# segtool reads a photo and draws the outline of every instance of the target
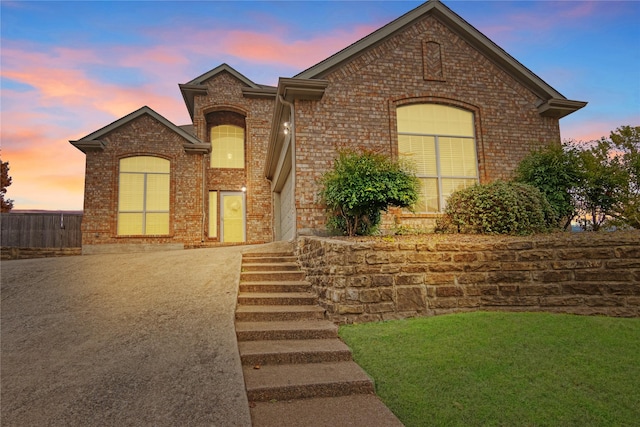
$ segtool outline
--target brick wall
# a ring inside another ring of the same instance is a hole
[[[297,248],[298,258],[330,318],[340,322],[372,321],[480,310],[541,311],[628,317],[640,317],[640,231],[621,233],[559,233],[532,238],[443,235],[369,239],[362,241],[305,237],[299,238]]]
[[[208,142],[206,115],[215,112],[231,111],[245,116],[245,165],[246,169],[210,169],[210,155],[204,156],[207,169],[207,191],[239,191],[244,184],[247,188],[246,197],[246,234],[248,243],[262,243],[272,241],[272,196],[269,183],[264,176],[264,163],[266,156],[274,99],[248,98],[243,96],[242,91],[243,84],[229,73],[223,71],[204,83],[209,88],[206,96],[196,96],[194,102],[194,123],[196,135],[200,140]],[[214,244],[219,240],[206,237],[207,244]]]
[[[88,151],[86,155],[84,214],[82,225],[82,247],[104,244],[172,244],[179,243],[189,246],[200,244],[202,233],[202,176],[201,155],[186,153],[183,147],[184,140],[174,132],[151,117],[145,115],[114,130],[104,137],[105,147],[103,151]],[[117,237],[118,186],[118,174],[120,158],[142,155],[158,156],[171,161],[170,204],[170,235],[160,237]]]
[[[423,102],[442,103],[474,111],[476,130],[480,180],[486,181],[509,177],[519,161],[533,148],[560,141],[558,120],[539,116],[536,105],[540,99],[457,35],[433,17],[426,17],[323,77],[330,82],[321,101],[296,101],[296,162],[298,178],[296,184],[296,197],[299,229],[316,230],[324,228],[324,212],[317,198],[317,180],[332,164],[337,155],[337,150],[346,148],[359,149],[366,147],[391,155],[397,156],[396,107],[410,103]],[[440,80],[425,80],[425,46],[439,45]]]

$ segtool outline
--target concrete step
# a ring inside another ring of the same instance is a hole
[[[305,279],[305,272],[301,271],[249,271],[247,272],[241,272],[241,282],[246,281],[272,281],[270,282],[277,281],[283,282],[292,281],[301,281]]]
[[[266,254],[269,256],[253,257],[243,257],[243,263],[297,263],[297,259],[294,255],[286,256],[271,256],[270,254]]]
[[[243,262],[242,264],[241,271],[246,272],[251,272],[255,271],[260,272],[265,272],[296,271],[300,271],[299,267],[297,263],[288,263],[284,262],[274,263],[251,263]]]
[[[238,341],[269,340],[308,339],[324,339],[337,337],[338,328],[333,322],[322,320],[299,320],[297,321],[278,321],[256,322],[236,322],[235,326]]]
[[[238,296],[238,304],[243,305],[317,305],[317,298],[313,293],[307,292],[284,292],[280,293],[270,292],[265,293],[251,292],[240,292]]]
[[[266,306],[254,305],[250,306],[239,305],[236,309],[236,321],[266,321],[303,320],[324,319],[325,310],[319,306],[313,305],[295,305],[291,306],[283,305],[272,305]]]
[[[328,362],[351,361],[352,357],[350,350],[344,342],[337,338],[330,339],[290,340],[277,340],[249,341],[239,342],[238,346],[242,364],[253,366],[260,365],[315,363]]]
[[[311,284],[306,281],[299,281],[279,282],[271,282],[259,281],[253,282],[249,281],[240,283],[239,288],[240,293],[249,292],[265,293],[272,292],[280,293],[285,292],[308,292],[311,288]]]
[[[331,397],[355,394],[374,394],[374,385],[372,380],[354,361],[345,362],[269,365],[261,366],[259,370],[251,366],[243,366],[243,372],[249,401],[262,401],[300,399],[315,397]]]
[[[252,259],[269,258],[278,257],[276,258],[290,257],[294,257],[294,254],[291,252],[255,252],[251,253],[243,253],[242,255],[243,259]]]
[[[368,394],[359,394],[348,396],[316,398],[269,402],[254,402],[250,410],[253,427],[281,427],[283,423],[283,414],[286,414],[286,427],[340,427],[344,426],[357,427],[372,427],[376,426],[393,427],[403,427],[403,425],[397,418],[380,400],[377,396]]]

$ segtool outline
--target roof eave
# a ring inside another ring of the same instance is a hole
[[[541,116],[559,119],[564,117],[586,106],[588,102],[568,100],[563,98],[559,99],[556,98],[550,99],[538,106],[538,111]]]
[[[194,115],[194,101],[196,95],[207,95],[207,87],[199,84],[178,84],[190,116],[193,121]]]
[[[69,142],[75,147],[84,153],[93,152],[103,151],[106,145],[104,141],[98,140],[70,140]]]

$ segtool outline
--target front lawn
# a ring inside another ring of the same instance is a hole
[[[352,348],[355,360],[374,378],[378,395],[406,426],[539,426],[640,426],[640,319],[629,319],[534,313],[476,312],[435,317],[344,326],[340,327],[340,336]]]

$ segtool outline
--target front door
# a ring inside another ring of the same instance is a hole
[[[245,242],[245,195],[241,192],[221,192],[220,208],[221,216],[220,220],[221,224],[221,241],[226,242]]]

